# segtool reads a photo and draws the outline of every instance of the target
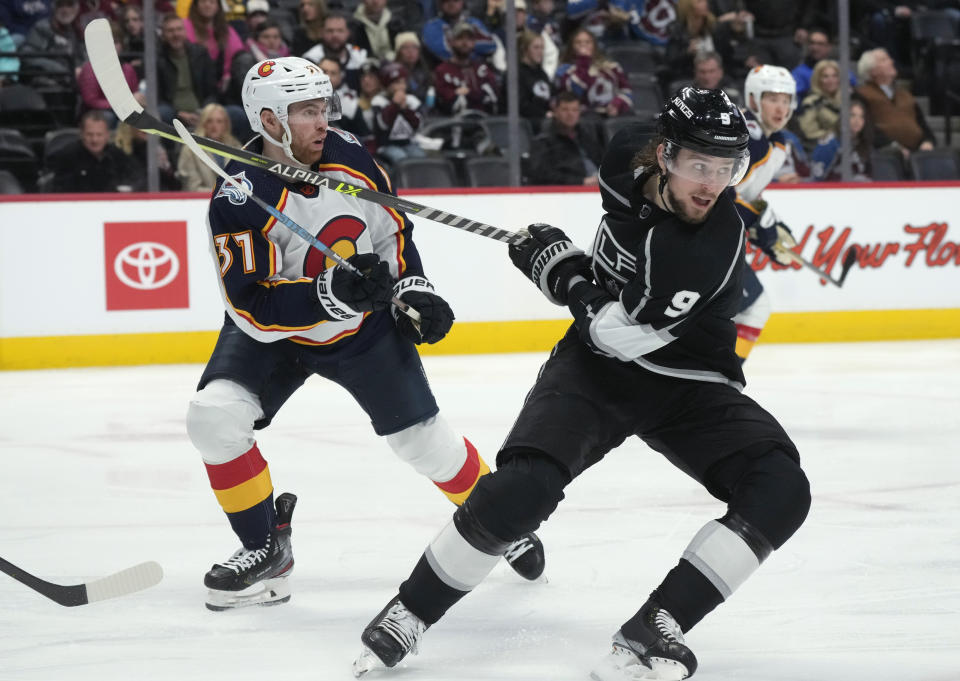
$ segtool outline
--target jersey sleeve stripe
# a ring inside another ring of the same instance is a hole
[[[261,231],[264,238],[267,241],[269,250],[269,276],[274,276],[277,271],[277,245],[268,237],[269,233],[277,223],[276,218],[271,215],[264,227]],[[281,196],[275,208],[282,212],[285,207],[289,193],[285,187],[281,192]]]

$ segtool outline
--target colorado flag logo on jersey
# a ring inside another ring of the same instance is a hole
[[[214,199],[215,200],[225,196],[232,205],[243,205],[247,199],[247,194],[242,191],[230,183],[224,181]],[[241,171],[231,177],[246,189],[252,192],[253,188],[252,183],[245,177],[245,171]]]

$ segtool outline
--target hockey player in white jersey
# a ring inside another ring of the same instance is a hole
[[[762,250],[773,260],[786,266],[793,261],[782,251],[784,245],[791,247],[795,242],[788,227],[781,222],[771,208],[761,197],[761,193],[770,183],[787,160],[789,148],[782,132],[796,108],[797,102],[795,81],[787,69],[770,65],[761,65],[751,70],[746,78],[744,95],[747,106],[745,113],[749,134],[750,165],[745,177],[736,187],[737,196],[736,205],[753,244]],[[771,313],[769,297],[752,268],[748,266],[744,269],[743,294],[740,311],[734,319],[738,333],[736,353],[744,361],[758,338]]]
[[[275,498],[269,470],[256,442],[255,431],[268,426],[276,412],[310,375],[317,374],[344,387],[366,412],[376,433],[385,437],[391,449],[459,506],[489,469],[470,441],[456,433],[441,416],[427,381],[414,344],[439,342],[450,329],[455,316],[425,275],[412,235],[412,224],[404,213],[304,183],[286,182],[265,170],[231,161],[224,170],[262,199],[313,231],[320,240],[366,274],[362,277],[344,269],[289,231],[240,192],[218,181],[208,212],[211,245],[226,314],[218,341],[188,408],[187,431],[204,462],[212,488],[242,546],[206,574],[207,606],[212,610],[282,602],[291,598],[287,580],[293,565],[289,523],[297,497],[287,493]],[[243,101],[252,129],[261,135],[250,145],[272,159],[307,167],[325,177],[382,192],[393,192],[385,175],[353,136],[328,125],[339,117],[339,103],[328,78],[314,63],[292,56],[254,64],[244,80]],[[543,570],[542,545],[530,533],[505,552],[514,570],[534,580]],[[390,304],[393,295],[420,312],[419,328]],[[321,442],[300,455],[324,456]],[[330,421],[324,425],[334,432],[338,424]]]

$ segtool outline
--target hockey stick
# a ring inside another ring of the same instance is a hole
[[[174,127],[180,141],[205,164],[228,183],[251,199],[269,214],[326,256],[332,259],[339,265],[360,277],[366,275],[333,250],[319,240],[288,216],[260,198],[228,174],[202,150],[196,140],[179,120],[174,120]],[[401,300],[397,296],[393,296],[391,302],[401,311],[411,319],[418,330],[421,319],[419,313]]]
[[[509,244],[517,243],[523,239],[523,235],[505,230],[367,188],[331,180],[306,168],[279,162],[253,152],[233,147],[207,138],[199,137],[197,143],[209,152],[261,168],[281,177],[288,182],[303,182],[375,203],[384,207],[413,214],[437,222]],[[85,42],[89,58],[97,80],[119,120],[145,132],[178,142],[182,141],[172,126],[165,123],[145,111],[129,90],[115,48],[109,22],[102,18],[91,21],[85,29]]]
[[[99,579],[71,586],[58,585],[38,578],[0,557],[0,570],[32,589],[63,606],[72,607],[130,594],[156,585],[161,581],[163,574],[161,566],[153,561],[145,562]]]
[[[847,251],[842,262],[840,276],[836,279],[817,267],[789,248],[784,246],[782,249],[792,261],[812,271],[826,281],[838,287],[842,287],[845,280],[851,268],[856,262],[858,254],[858,250],[855,246],[851,246]]]

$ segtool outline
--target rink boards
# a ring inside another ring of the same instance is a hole
[[[224,316],[205,221],[208,197],[193,194],[0,196],[0,369],[206,361]],[[758,251],[748,257],[772,297],[774,312],[760,342],[852,341],[960,337],[960,183],[914,184],[877,183],[869,185],[810,185],[766,191],[765,196],[802,245],[801,255],[836,276],[845,249],[856,244],[861,256],[841,290],[823,282],[807,270],[775,267]],[[570,322],[566,310],[552,305],[510,265],[504,244],[414,216],[416,241],[428,275],[454,308],[458,322],[446,340],[421,351],[438,354],[536,351],[548,349]],[[410,192],[405,195],[418,203],[514,231],[534,222],[548,222],[563,228],[581,247],[589,247],[602,211],[596,191],[555,189],[540,191],[493,190]]]

